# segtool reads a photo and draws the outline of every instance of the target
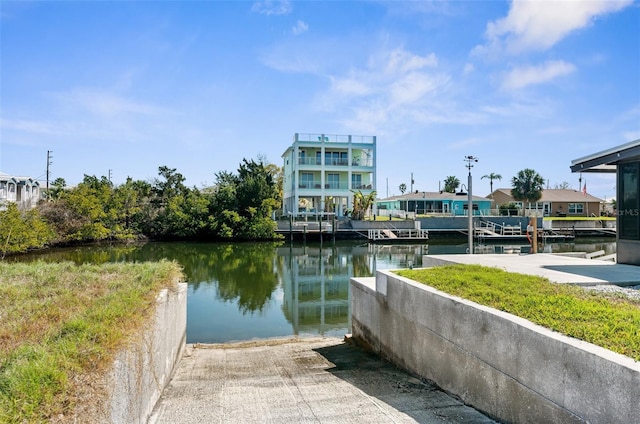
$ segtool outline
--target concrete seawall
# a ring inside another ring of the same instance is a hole
[[[457,298],[386,271],[378,271],[375,278],[352,279],[352,336],[399,366],[430,380],[478,409],[507,422],[530,423],[546,422],[563,423],[591,422],[596,423],[623,423],[640,422],[637,401],[640,397],[640,364],[629,358],[588,343],[564,336],[512,315]]]
[[[136,342],[118,354],[114,362],[107,386],[109,391],[102,415],[106,422],[117,424],[146,423],[155,405],[169,381],[176,365],[183,353],[186,343],[186,311],[187,283],[178,283],[175,289],[164,289],[158,294],[155,316]]]

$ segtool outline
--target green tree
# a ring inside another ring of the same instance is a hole
[[[444,191],[447,192],[451,193],[455,193],[456,189],[460,186],[460,182],[458,178],[454,176],[448,176],[444,181]]]
[[[111,203],[112,189],[112,183],[105,177],[99,179],[95,176],[85,175],[83,181],[73,189],[65,191],[60,199],[78,224],[73,231],[64,235],[64,241],[93,241],[107,239],[115,236],[116,228],[115,229],[117,207]]]
[[[272,212],[280,206],[280,194],[274,168],[267,165],[261,160],[256,161],[244,159],[239,167],[237,175],[224,171],[216,174],[216,183],[212,190],[211,199],[211,215],[216,218],[210,221],[210,228],[214,237],[226,239],[232,238],[248,240],[277,239],[276,224],[271,218]]]
[[[496,180],[501,180],[502,178],[501,174],[491,173],[481,177],[481,179],[489,179],[490,183],[490,192],[493,193],[493,181]]]
[[[1,257],[8,253],[21,253],[31,249],[42,248],[52,241],[54,237],[54,233],[52,229],[41,216],[37,209],[31,209],[21,212],[15,203],[8,203],[5,210],[0,210],[0,249]]]
[[[66,186],[66,182],[64,178],[58,177],[52,183],[47,194],[47,198],[50,199],[55,200],[59,199],[64,191]]]
[[[511,195],[515,200],[525,202],[523,201],[529,202],[529,204],[536,202],[541,198],[545,180],[535,170],[527,168],[518,172],[516,176],[512,178],[512,186]]]
[[[366,195],[360,190],[357,191],[351,190],[354,194],[353,199],[353,208],[351,214],[351,218],[355,220],[363,220],[367,212],[371,207],[375,201],[376,195],[377,195],[376,191],[372,191]]]

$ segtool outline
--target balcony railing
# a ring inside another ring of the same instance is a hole
[[[348,143],[375,144],[376,140],[375,136],[344,135],[320,134],[314,134],[296,133],[294,136],[294,142],[303,142]]]
[[[373,189],[372,184],[363,184],[359,185],[352,185],[352,189],[357,190]]]
[[[303,182],[299,183],[298,188],[300,189],[315,190],[319,190],[323,188],[321,181],[311,181],[309,182]],[[340,182],[336,183],[334,182],[328,183],[327,181],[324,185],[324,189],[334,190],[336,189],[341,190],[345,190],[349,188],[346,182]]]
[[[298,163],[302,165],[321,165],[321,160],[322,159],[313,157],[309,158],[306,158],[300,157]]]
[[[321,159],[313,157],[309,158],[304,158],[300,157],[302,158],[298,158],[298,164],[303,165],[319,166],[322,165]],[[348,166],[350,162],[346,159],[331,159],[325,161],[325,166]],[[370,167],[374,166],[372,160],[364,161],[357,159],[353,159],[351,162],[351,166]]]

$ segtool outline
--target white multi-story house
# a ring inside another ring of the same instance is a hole
[[[35,207],[40,197],[40,185],[38,181],[29,177],[19,177],[0,172],[0,208],[3,208],[6,203],[16,203],[19,208],[23,209]]]
[[[281,155],[284,161],[283,212],[295,216],[301,213],[334,213],[338,216],[342,216],[353,207],[354,192],[360,191],[366,196],[376,189],[376,136],[368,136],[315,134],[303,134],[295,133],[292,145]]]

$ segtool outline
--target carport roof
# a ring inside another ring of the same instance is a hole
[[[636,158],[640,158],[640,139],[634,141],[609,149],[587,156],[573,160],[570,168],[572,172],[603,172],[616,173],[616,164],[621,161]]]

